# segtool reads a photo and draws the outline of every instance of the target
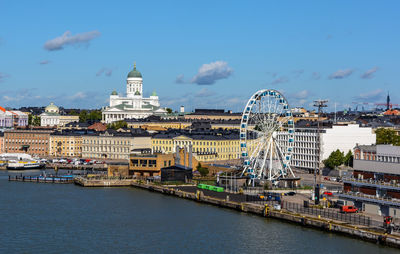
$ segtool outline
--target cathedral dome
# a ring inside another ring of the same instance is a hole
[[[45,107],[45,112],[52,113],[57,113],[59,112],[59,108],[55,105],[54,104],[52,101],[49,106]]]
[[[111,95],[118,95],[118,94],[115,90],[113,91],[112,91]]]
[[[127,77],[130,78],[142,78],[142,74],[138,71],[136,69],[136,62],[134,65],[134,69],[130,72],[129,72]]]

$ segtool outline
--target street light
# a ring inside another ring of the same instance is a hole
[[[316,166],[314,170],[314,196],[315,204],[319,204],[319,196],[320,184],[321,180],[320,178],[321,174],[320,163],[320,156],[321,152],[320,143],[320,117],[322,110],[322,108],[327,107],[327,104],[328,100],[323,100],[319,99],[314,101],[314,107],[318,107],[317,131],[317,143],[316,141],[317,147],[317,161]],[[318,185],[317,182],[316,175],[318,169]],[[316,195],[317,193],[318,197]]]

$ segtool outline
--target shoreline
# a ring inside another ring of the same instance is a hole
[[[294,213],[283,209],[277,210],[270,206],[245,202],[237,202],[229,200],[229,198],[225,199],[218,198],[205,195],[202,190],[197,190],[196,193],[183,191],[176,188],[179,186],[165,186],[142,183],[138,181],[130,179],[96,180],[89,180],[81,177],[75,178],[75,184],[85,187],[116,187],[129,186],[163,194],[173,196],[220,207],[227,208],[242,212],[251,213],[263,217],[272,218],[290,223],[334,233],[348,236],[370,242],[379,244],[390,247],[400,248],[400,236],[396,236],[368,228],[364,226],[354,225],[340,221],[330,220],[320,217],[314,217],[307,214]]]

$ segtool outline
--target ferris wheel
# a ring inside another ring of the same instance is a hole
[[[294,142],[294,122],[291,110],[287,101],[281,93],[275,90],[268,89],[258,91],[251,96],[244,109],[241,122],[240,131],[240,146],[241,156],[243,159],[244,167],[242,175],[250,176],[250,180],[259,179],[266,179],[272,181],[281,179],[290,176],[295,177],[290,165],[292,157]]]

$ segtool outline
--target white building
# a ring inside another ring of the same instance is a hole
[[[318,145],[318,129],[315,127],[295,127],[295,133],[294,148],[290,166],[298,168],[313,171],[324,160],[328,158],[330,154],[338,149],[346,154],[349,151],[353,151],[353,149],[357,144],[362,145],[370,145],[376,143],[376,135],[370,127],[361,127],[357,124],[350,124],[346,125],[334,125],[330,127],[321,127],[320,134],[320,138],[321,154],[319,154]],[[279,142],[284,146],[287,135],[281,132],[278,136]]]
[[[45,112],[41,114],[40,113],[41,126],[56,126],[60,124],[60,119],[59,108],[52,102],[45,108]]]
[[[163,115],[167,113],[165,109],[160,108],[159,98],[155,92],[148,98],[143,98],[143,83],[142,74],[136,70],[136,63],[133,70],[127,75],[126,93],[126,97],[119,96],[117,92],[113,91],[110,96],[110,105],[102,111],[102,121],[106,123],[110,123],[126,119],[130,119],[145,118],[149,116],[154,114],[159,115]]]

